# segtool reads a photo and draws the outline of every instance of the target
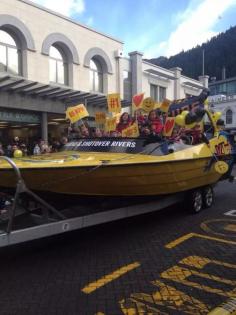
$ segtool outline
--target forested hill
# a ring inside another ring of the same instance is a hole
[[[207,42],[188,51],[177,54],[168,58],[162,56],[158,58],[149,59],[147,61],[165,68],[169,69],[173,67],[179,67],[183,69],[182,74],[193,78],[198,79],[198,76],[202,75],[203,51],[204,49],[205,63],[205,69],[204,73],[212,77],[216,77],[216,80],[222,80],[222,68],[225,67],[226,71],[226,78],[232,77],[236,76],[236,25],[223,33],[221,33],[213,38]]]

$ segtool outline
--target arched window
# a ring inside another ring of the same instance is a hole
[[[63,58],[62,54],[56,47],[52,46],[51,45],[49,52],[49,58],[50,56],[49,63],[49,77],[51,82],[53,82],[61,84],[67,84],[67,65],[64,58]]]
[[[90,90],[94,92],[103,92],[103,74],[102,67],[100,62],[94,58],[93,57],[90,61]]]
[[[231,109],[228,109],[226,112],[226,124],[232,124],[233,120],[233,113]]]
[[[19,63],[20,57],[20,51],[17,46],[15,41],[12,36],[11,36],[6,32],[2,30],[0,30],[0,71],[7,72],[16,75],[20,74],[20,61]]]

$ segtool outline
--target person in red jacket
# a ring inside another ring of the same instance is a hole
[[[160,135],[163,129],[163,124],[160,118],[155,110],[151,110],[149,113],[148,118],[148,124],[153,135]]]
[[[127,128],[132,125],[133,122],[130,116],[127,112],[124,112],[120,117],[119,123],[117,124],[116,131],[120,133],[122,133],[122,129],[123,130]]]

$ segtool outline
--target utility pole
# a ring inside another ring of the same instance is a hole
[[[204,76],[205,70],[205,51],[203,48],[202,53],[202,76]]]

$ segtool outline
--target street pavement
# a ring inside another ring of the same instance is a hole
[[[1,250],[0,271],[1,286],[0,295],[0,315],[7,315],[55,315],[120,315],[159,314],[163,315],[188,314],[206,314],[222,303],[236,297],[236,183],[222,182],[215,187],[215,202],[212,207],[197,214],[192,214],[180,204],[154,213],[127,219],[24,244]]]

